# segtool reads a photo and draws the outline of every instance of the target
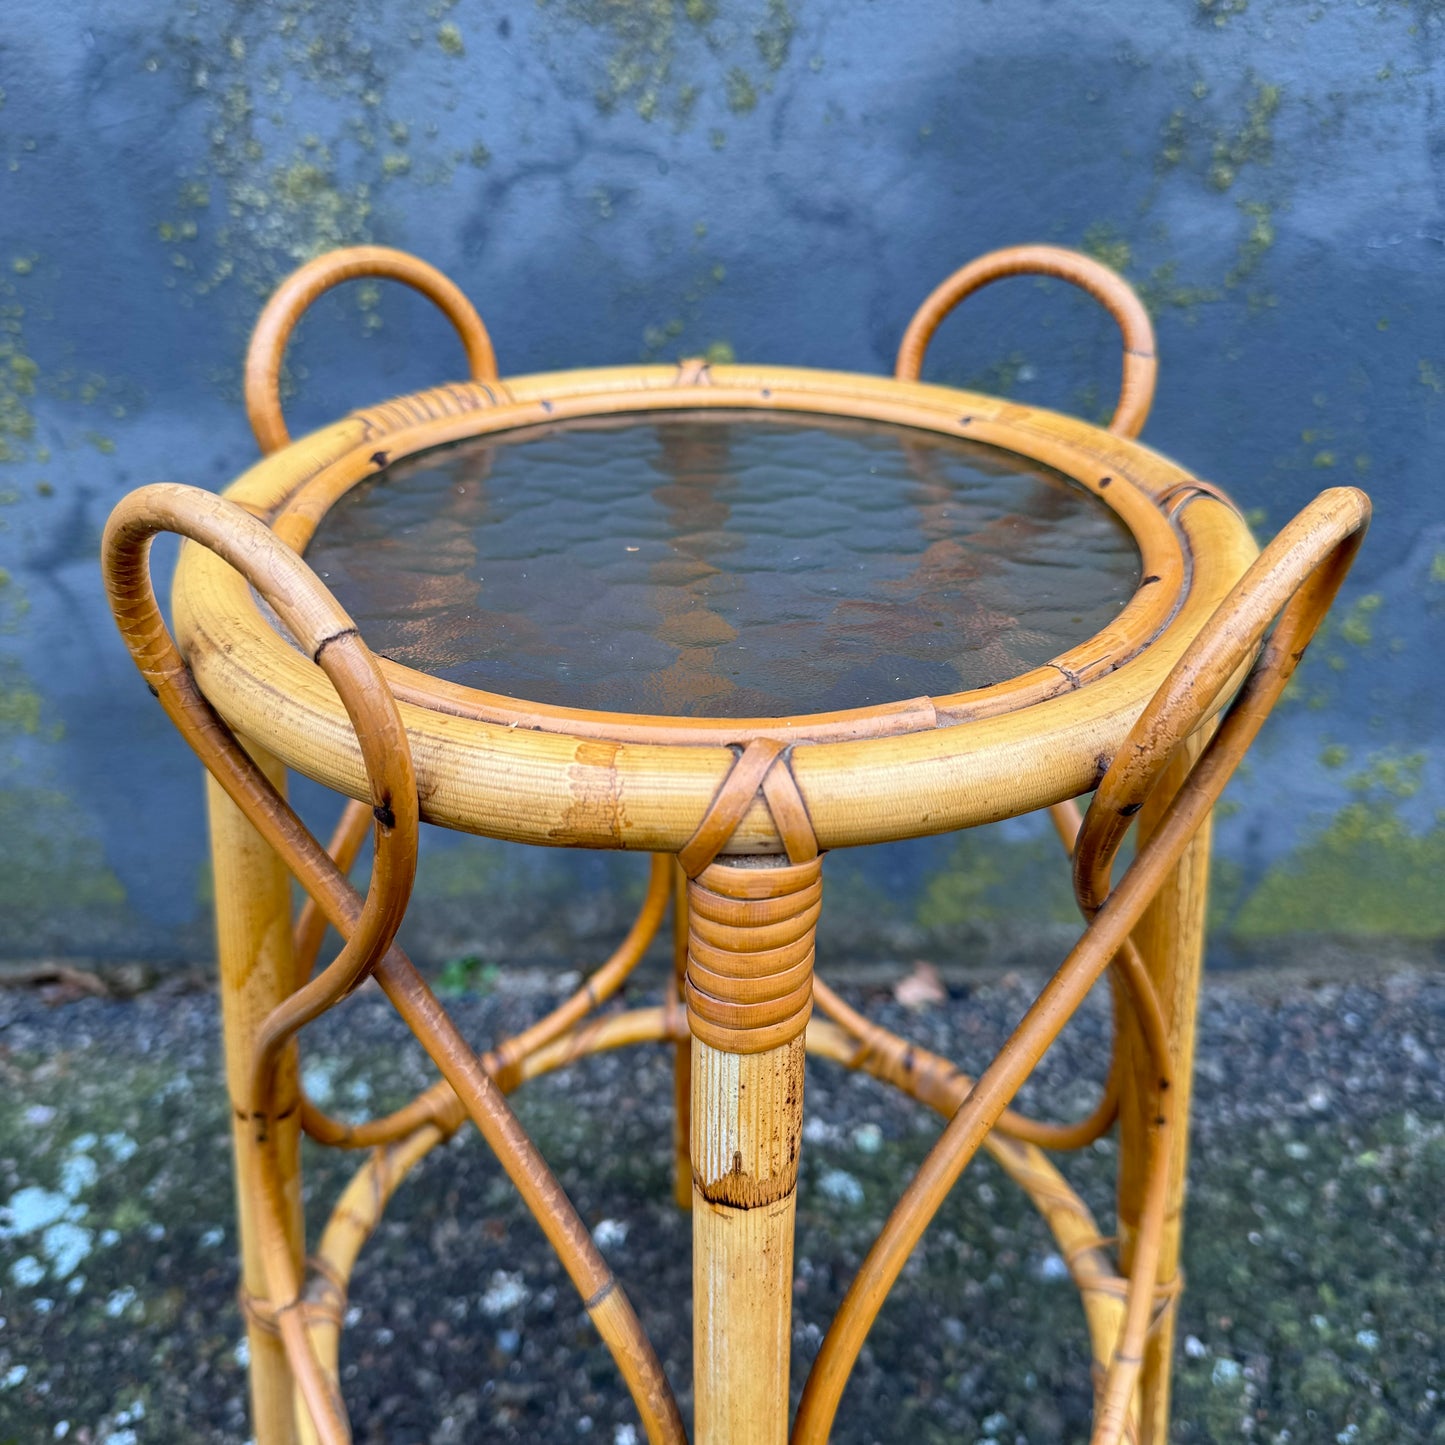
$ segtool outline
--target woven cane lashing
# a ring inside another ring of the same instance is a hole
[[[811,1012],[814,927],[820,905],[821,859],[801,863],[763,868],[714,862],[690,883],[688,959],[685,988],[689,1025],[694,1036],[715,1047],[738,1053],[764,1052],[801,1034]],[[791,905],[791,913],[776,916]]]

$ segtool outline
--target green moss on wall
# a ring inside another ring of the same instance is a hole
[[[17,771],[21,766],[11,746],[15,738],[44,742],[54,742],[62,736],[61,724],[45,720],[43,699],[22,669],[9,657],[0,657],[0,766],[9,771]],[[4,573],[5,581],[0,586],[0,630],[14,630],[3,625],[6,619],[5,600],[13,595],[18,597],[23,613],[23,598],[17,585]]]
[[[1072,893],[1068,860],[1051,836],[1005,843],[987,831],[974,830],[959,836],[943,869],[928,882],[917,908],[917,923],[928,932],[947,932],[976,923],[1018,918],[1031,923],[1071,923],[1079,920]]]
[[[1272,207],[1263,201],[1241,201],[1240,209],[1248,220],[1248,228],[1239,246],[1234,263],[1226,277],[1226,286],[1235,286],[1252,276],[1258,269],[1265,256],[1275,243],[1276,237]]]
[[[57,790],[31,787],[0,788],[0,910],[12,935],[0,944],[12,952],[30,929],[60,914],[86,909],[123,907],[126,893],[109,867],[82,814],[65,794]]]
[[[1425,832],[1415,832],[1399,814],[1399,802],[1416,795],[1423,787],[1424,755],[1384,752],[1374,755],[1346,784],[1356,797],[1288,859],[1270,870],[1239,908],[1231,929],[1243,941],[1308,932],[1424,939],[1445,937],[1445,810]]]
[[[29,601],[22,587],[15,581],[7,570],[0,568],[0,635],[17,632],[29,610]],[[14,680],[4,665],[0,663],[0,700],[8,695]],[[0,736],[6,729],[0,722]]]
[[[0,935],[0,952],[23,953],[33,948],[32,935],[52,930],[57,920],[69,920],[81,912],[124,908],[125,894],[90,830],[89,821],[65,792],[37,782],[35,745],[52,743],[62,735],[60,725],[47,718],[42,696],[11,659],[0,658],[0,769],[5,785],[0,787],[0,916],[6,923]],[[0,586],[0,608],[6,594],[19,590],[11,580]]]
[[[1174,109],[1167,118],[1162,133],[1160,150],[1156,160],[1156,171],[1164,173],[1180,165],[1186,157],[1189,135],[1189,124],[1184,109]]]
[[[1427,939],[1445,935],[1445,819],[1425,833],[1413,833],[1388,802],[1367,800],[1348,803],[1324,830],[1289,859],[1269,872],[1240,909],[1233,931],[1242,939],[1261,939],[1297,933],[1318,933]]]
[[[726,93],[728,108],[735,114],[748,114],[756,108],[758,97],[756,88],[748,74],[739,66],[730,69],[726,78]]]
[[[1113,226],[1103,222],[1093,224],[1085,231],[1082,241],[1082,248],[1086,253],[1110,268],[1122,274],[1129,269],[1132,257],[1132,251],[1129,242],[1118,233]]]
[[[36,363],[26,352],[22,325],[23,309],[12,303],[0,304],[0,462],[16,460],[25,456],[35,435],[35,421],[32,409],[39,369]]]
[[[1268,166],[1274,155],[1274,125],[1285,99],[1281,88],[1251,75],[1245,79],[1245,93],[1233,118],[1215,102],[1208,85],[1198,78],[1190,84],[1185,103],[1170,110],[1162,126],[1154,164],[1157,184],[1142,206],[1143,214],[1151,212],[1165,184],[1198,184],[1206,191],[1229,193],[1250,169]],[[1169,257],[1130,276],[1150,312],[1176,311],[1192,322],[1200,306],[1222,301],[1230,291],[1254,279],[1277,239],[1276,201],[1257,194],[1236,202],[1243,223],[1233,261],[1218,279],[1181,280],[1177,261]],[[1151,249],[1138,243],[1144,229],[1135,220],[1123,240],[1111,227],[1096,225],[1084,233],[1083,248],[1123,272]],[[1220,26],[1244,9],[1228,0],[1200,1],[1199,17]],[[1257,289],[1246,294],[1251,313],[1276,306],[1277,297]],[[1150,234],[1156,243],[1168,241],[1165,227],[1155,226]]]
[[[1136,288],[1146,307],[1155,315],[1169,309],[1183,314],[1186,320],[1191,319],[1199,306],[1221,300],[1222,289],[1213,286],[1182,282],[1178,278],[1178,263],[1171,260],[1162,263],[1136,282]]]
[[[646,120],[667,116],[677,122],[685,121],[695,101],[699,86],[681,73],[680,47],[689,32],[700,33],[715,17],[715,7],[706,0],[569,0],[564,13],[570,18],[606,35],[610,48],[595,93],[598,108],[607,114],[627,105]]]
[[[175,274],[167,283],[202,295],[237,282],[257,294],[267,294],[285,272],[326,249],[369,240],[375,191],[388,184],[419,184],[410,164],[377,157],[377,135],[409,130],[406,118],[386,114],[386,73],[379,54],[350,8],[306,0],[283,0],[275,6],[195,9],[168,31],[168,45],[155,64],[179,72],[192,100],[205,109],[207,150],[204,161],[181,181],[171,213],[157,221],[156,234],[168,249]],[[297,95],[327,98],[333,129],[276,145],[272,137],[287,135],[288,109]],[[438,45],[450,55],[465,49],[457,26],[444,22],[435,33]]]
[[[796,23],[786,0],[769,0],[766,21],[755,29],[755,39],[759,56],[769,72],[779,71],[787,61],[796,27]]]
[[[12,676],[0,684],[0,737],[17,734],[34,737],[40,735],[42,730],[42,701],[39,695],[27,682]]]
[[[712,353],[714,346],[726,347],[726,360],[733,360],[731,347],[724,341],[702,342],[695,331],[702,316],[703,304],[726,281],[726,268],[718,263],[708,263],[701,256],[701,243],[706,235],[706,224],[699,223],[694,231],[695,241],[692,251],[699,256],[700,267],[683,292],[675,314],[644,328],[641,360],[654,361],[663,358],[673,359],[702,354],[713,360],[723,359],[721,353],[715,358]]]
[[[738,55],[739,40],[749,33],[766,78],[777,74],[788,61],[798,25],[788,0],[769,0],[753,23],[733,11],[722,25],[715,0],[567,0],[560,13],[570,21],[588,26],[606,37],[608,50],[594,94],[600,111],[609,114],[627,106],[645,120],[666,119],[681,127],[688,122],[697,102],[706,91],[719,89],[732,112],[745,115],[756,107],[760,90],[771,87],[770,78],[760,87]]]
[[[1382,605],[1384,599],[1377,592],[1358,596],[1338,624],[1338,635],[1346,642],[1358,648],[1368,647],[1374,640],[1372,620]]]
[[[1217,190],[1227,190],[1234,184],[1241,170],[1248,164],[1267,164],[1273,156],[1273,125],[1281,104],[1282,94],[1278,86],[1255,81],[1253,91],[1246,102],[1244,117],[1236,127],[1219,132],[1214,142],[1209,173],[1210,184]]]
[[[1203,23],[1222,29],[1234,18],[1245,13],[1248,8],[1249,0],[1196,0],[1196,17]]]

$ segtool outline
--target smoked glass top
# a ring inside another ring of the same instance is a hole
[[[1061,475],[1010,452],[893,424],[789,414],[713,411],[583,419],[490,436],[401,461],[348,492],[327,514],[306,554],[377,653],[440,678],[530,701],[607,711],[734,717],[780,716],[866,706],[978,688],[1027,672],[1096,633],[1118,613],[1139,583],[1139,554],[1125,527],[1099,501]]]

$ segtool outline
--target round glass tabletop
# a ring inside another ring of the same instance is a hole
[[[755,717],[831,711],[971,690],[1019,676],[1091,637],[1118,615],[1140,582],[1139,552],[1128,530],[1106,505],[1065,476],[1018,454],[959,438],[878,421],[783,413],[712,410],[582,418],[483,436],[396,462],[344,494],[326,514],[305,554],[376,652],[408,667],[487,692],[575,708],[688,716]]]

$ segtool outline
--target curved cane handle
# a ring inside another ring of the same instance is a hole
[[[268,454],[289,443],[290,437],[281,409],[279,377],[286,344],[298,320],[313,301],[328,290],[348,280],[369,277],[399,281],[426,296],[438,306],[456,329],[467,353],[472,380],[494,381],[498,374],[492,342],[482,320],[464,293],[440,271],[406,252],[378,246],[359,246],[327,252],[296,270],[284,280],[263,309],[251,336],[245,364],[244,392],[247,415],[262,452]]]
[[[300,647],[329,676],[352,723],[362,757],[376,827],[373,875],[336,964],[292,994],[292,1001],[332,987],[349,993],[388,949],[405,912],[415,872],[419,822],[419,802],[409,743],[395,698],[351,619],[304,560],[253,515],[229,500],[190,486],[163,482],[136,489],[115,506],[102,539],[102,571],[112,610],[133,660],[189,744],[279,855],[294,864],[298,852],[330,874],[335,868],[284,801],[274,795],[201,694],[168,629],[154,591],[149,565],[151,543],[159,533],[174,533],[209,550],[238,571],[281,618]]]
[[[1068,281],[1098,300],[1117,321],[1125,344],[1120,398],[1108,430],[1126,437],[1136,437],[1142,429],[1152,404],[1157,374],[1154,331],[1146,310],[1134,290],[1116,272],[1080,252],[1041,244],[1009,247],[980,256],[951,275],[928,296],[911,319],[901,343],[895,367],[895,377],[917,381],[928,344],[941,321],[968,295],[1001,278],[1026,274],[1040,274]]]
[[[1322,492],[1276,534],[1194,638],[1141,713],[1097,787],[1076,839],[1073,859],[1076,898],[1089,917],[1111,897],[1111,868],[1124,837],[1176,752],[1233,690],[1229,711],[1191,773],[1186,790],[1201,788],[1211,769],[1228,779],[1289,681],[1333,601],[1364,538],[1372,512],[1369,497],[1354,487],[1338,487]],[[1247,662],[1250,670],[1241,682],[1238,674]]]

